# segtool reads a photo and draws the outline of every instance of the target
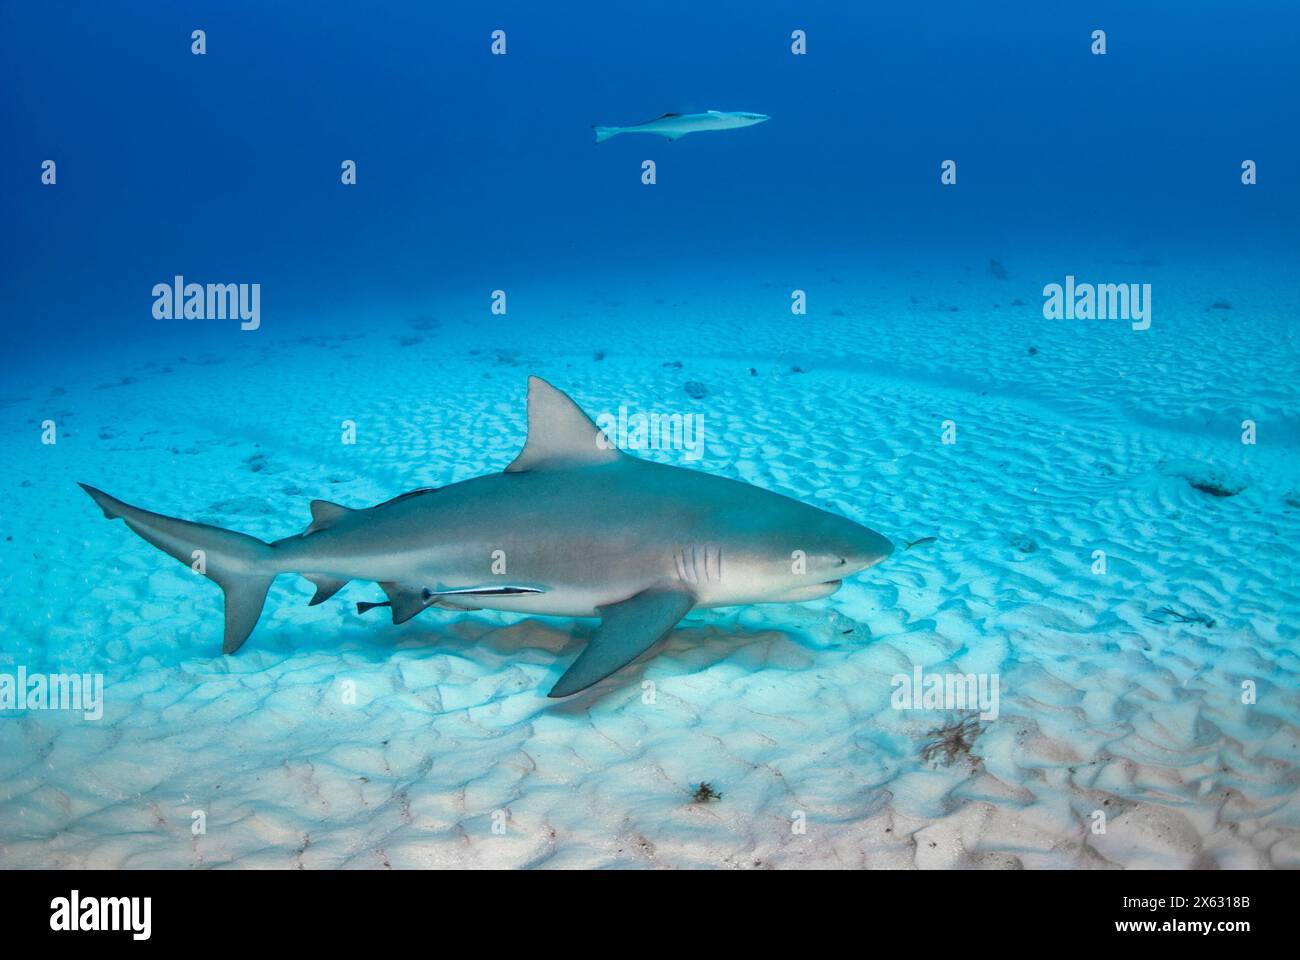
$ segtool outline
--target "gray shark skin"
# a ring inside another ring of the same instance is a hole
[[[237,652],[257,624],[271,582],[281,573],[300,573],[317,587],[310,604],[324,602],[352,579],[377,581],[387,595],[394,623],[402,623],[430,607],[458,610],[491,609],[529,614],[602,619],[589,644],[550,691],[551,698],[573,695],[610,675],[662,640],[689,610],[729,605],[813,600],[833,594],[843,578],[871,567],[893,552],[892,542],[855,522],[743,482],[643,460],[619,451],[568,396],[538,377],[528,379],[528,435],[522,451],[504,472],[411,492],[367,509],[351,509],[319,499],[311,503],[312,522],[302,534],[271,543],[218,527],[171,518],[132,506],[81,483],[109,519],[119,519],[145,540],[217,583],[226,594],[223,653]],[[359,611],[386,604],[358,604]]]
[[[747,112],[730,112],[709,110],[702,113],[685,114],[667,113],[653,120],[629,126],[595,126],[595,143],[601,143],[621,133],[647,133],[662,136],[670,141],[674,141],[685,135],[696,132],[730,130],[755,125],[771,119],[765,114]]]

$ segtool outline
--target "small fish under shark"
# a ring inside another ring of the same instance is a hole
[[[417,489],[370,508],[353,509],[323,500],[311,501],[312,521],[303,533],[270,543],[238,532],[152,513],[81,483],[108,519],[121,519],[143,539],[217,583],[225,593],[224,654],[237,652],[256,626],[272,581],[281,573],[299,573],[316,586],[311,605],[326,601],[354,578],[378,582],[399,625],[431,607],[462,611],[484,608],[538,615],[601,618],[587,646],[548,693],[561,698],[591,687],[656,645],[692,609],[767,602],[801,602],[830,596],[850,576],[883,561],[894,549],[890,540],[854,521],[737,480],[635,458],[617,448],[567,395],[536,376],[529,378],[527,409],[528,433],[522,450],[505,471],[434,488]],[[359,611],[384,604],[360,603]]]
[[[748,112],[730,112],[709,110],[702,113],[683,114],[666,113],[656,119],[629,126],[595,126],[595,143],[601,143],[621,133],[644,133],[662,136],[672,142],[690,133],[736,129],[751,126],[767,121],[771,118],[765,114]]]

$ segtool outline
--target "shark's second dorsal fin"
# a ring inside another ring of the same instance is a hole
[[[539,377],[531,376],[529,380],[527,417],[528,435],[523,449],[505,472],[518,472],[597,464],[615,461],[624,456],[568,396]]]
[[[311,501],[310,506],[312,521],[304,532],[304,536],[326,529],[336,523],[339,519],[352,511],[344,506],[320,499]]]

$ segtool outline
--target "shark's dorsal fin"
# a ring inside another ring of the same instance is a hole
[[[530,375],[527,406],[528,434],[523,450],[507,468],[506,472],[552,469],[612,462],[624,455],[605,438],[604,434],[568,396],[539,377]]]
[[[318,499],[310,501],[310,509],[312,516],[312,521],[304,532],[304,536],[311,534],[331,526],[344,516],[352,511],[348,508],[332,502]]]

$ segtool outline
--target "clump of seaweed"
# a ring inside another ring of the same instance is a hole
[[[1026,554],[1030,554],[1038,551],[1038,545],[1034,540],[1026,536],[1015,536],[1008,539],[1017,551]]]
[[[1181,623],[1201,624],[1208,628],[1213,628],[1217,622],[1213,619],[1193,608],[1189,608],[1187,613],[1181,612],[1170,606],[1166,605],[1153,612],[1146,614],[1145,619],[1155,623],[1164,623],[1170,621]]]
[[[701,804],[721,800],[723,795],[714,789],[710,783],[706,782],[701,782],[692,794],[693,802]]]
[[[982,731],[982,725],[976,715],[968,715],[929,732],[928,736],[937,738],[922,748],[921,757],[923,761],[948,766],[962,759],[978,763],[982,758],[971,753],[974,743]]]

